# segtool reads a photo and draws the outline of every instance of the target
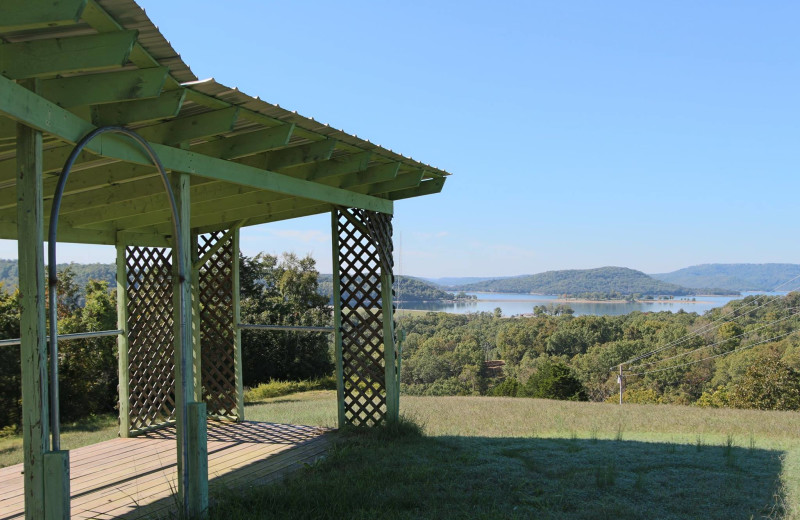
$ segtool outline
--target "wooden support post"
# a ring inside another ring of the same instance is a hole
[[[393,312],[392,281],[393,276],[382,267],[381,278],[381,289],[384,353],[387,418],[387,422],[395,422],[399,420],[399,400],[397,380],[397,367]],[[388,259],[387,264],[392,261]]]
[[[241,321],[241,311],[240,270],[239,259],[240,231],[238,227],[234,229],[232,255],[233,253],[232,266],[232,294],[234,338],[234,352],[235,376],[237,411],[237,421],[245,421],[245,415],[243,381],[242,352],[241,329],[237,326]]]
[[[45,498],[46,510],[45,519],[50,520],[62,520],[70,518],[69,452],[65,450],[51,451],[44,454]]]
[[[195,394],[194,373],[195,364],[193,360],[194,346],[192,327],[193,286],[192,279],[192,252],[195,248],[190,227],[190,179],[188,174],[172,174],[171,185],[178,208],[179,226],[181,233],[180,247],[183,254],[178,254],[178,247],[173,247],[174,328],[175,344],[175,388],[176,404],[178,491],[184,517],[192,519],[201,515],[193,515],[207,501],[208,491],[207,454],[207,442],[205,434],[205,406],[199,408],[193,400]],[[191,421],[190,416],[203,409],[202,420]],[[181,284],[180,275],[181,270],[187,277]],[[189,338],[188,345],[182,344],[181,337]],[[204,463],[199,463],[198,459],[205,459]],[[185,374],[185,388],[182,383]]]
[[[199,291],[200,271],[201,266],[197,264],[199,257],[197,234],[191,233],[191,284],[192,306],[192,339],[193,350],[192,354],[194,375],[193,382],[194,388],[193,401],[198,402],[203,402],[202,387],[202,356]]]
[[[190,432],[189,441],[189,480],[187,489],[190,500],[186,517],[190,519],[197,519],[207,517],[208,503],[208,484],[207,480],[208,470],[206,404],[201,402],[193,402],[188,404],[187,423]]]
[[[45,279],[43,241],[42,162],[42,133],[26,126],[17,124],[17,177],[16,181],[17,197],[17,225],[19,270],[20,310],[23,444],[24,454],[24,498],[26,519],[45,519],[46,504],[45,499],[44,453],[49,449],[49,417],[47,363],[45,323]],[[36,81],[26,81],[24,86],[36,90]]]
[[[116,248],[116,272],[117,294],[117,328],[124,332],[117,337],[118,355],[118,369],[119,383],[118,387],[119,403],[119,422],[120,428],[119,433],[120,437],[130,437],[130,385],[129,352],[128,305],[127,280],[126,247],[124,243],[117,243]]]
[[[331,213],[332,255],[332,267],[333,303],[334,351],[337,387],[338,421],[338,427],[342,429],[346,424],[344,397],[343,358],[342,346],[341,289],[340,269],[341,265],[339,237],[339,225],[338,212],[335,208]]]

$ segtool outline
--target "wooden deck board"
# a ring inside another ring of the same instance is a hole
[[[176,470],[176,455],[175,428],[168,428],[129,439],[115,439],[70,451],[70,471],[71,511],[73,519],[88,519],[133,518],[163,514],[175,508]],[[209,478],[212,495],[215,488],[246,487],[271,481],[324,455],[329,442],[324,430],[313,427],[250,422],[228,423],[208,421]],[[22,464],[0,469],[0,520],[23,518]]]

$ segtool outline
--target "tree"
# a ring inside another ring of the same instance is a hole
[[[118,370],[116,338],[112,337],[59,341],[59,377],[62,420],[74,420],[88,415],[114,412],[117,402]],[[115,293],[109,290],[107,281],[90,280],[84,289],[85,301],[83,306],[61,304],[80,292],[70,273],[60,272],[59,277],[59,314],[65,311],[59,321],[59,333],[64,334],[82,332],[112,330],[116,328],[117,313]]]
[[[0,428],[8,426],[21,426],[21,381],[20,348],[17,344],[13,346],[0,346]],[[2,284],[0,284],[0,339],[11,339],[20,337],[19,322],[20,318],[19,309],[19,292],[17,289],[12,295],[2,290]]]
[[[243,323],[255,324],[325,326],[330,325],[331,315],[327,298],[318,293],[318,275],[313,258],[309,256],[300,258],[293,254],[284,254],[280,259],[275,256],[261,253],[254,257],[240,256],[241,318]],[[329,334],[323,333],[243,330],[242,337],[243,376],[245,385],[252,386],[274,379],[295,380],[318,377],[330,374],[333,368],[329,345]]]
[[[742,379],[733,389],[729,399],[732,406],[739,408],[753,408],[765,410],[800,410],[800,373],[782,362],[778,354],[766,354],[749,368]]]

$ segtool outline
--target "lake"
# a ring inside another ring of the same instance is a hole
[[[399,309],[454,313],[459,314],[483,312],[493,312],[495,308],[500,307],[504,316],[532,314],[534,305],[558,305],[559,296],[507,293],[491,293],[475,292],[466,294],[477,296],[477,301],[463,302],[436,302],[420,303],[403,302],[397,305]],[[667,300],[655,302],[630,302],[618,303],[596,302],[568,302],[567,304],[575,311],[575,315],[623,315],[634,311],[649,312],[657,312],[664,311],[677,312],[682,309],[686,312],[695,312],[701,315],[710,309],[722,306],[732,300],[755,294],[765,294],[773,296],[784,296],[786,292],[743,292],[741,296],[699,296],[677,297],[673,300]],[[695,302],[690,301],[693,297]]]

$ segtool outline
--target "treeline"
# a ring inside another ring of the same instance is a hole
[[[538,274],[491,280],[460,286],[457,289],[469,291],[476,291],[562,295],[569,297],[582,297],[589,295],[594,299],[621,299],[640,298],[647,299],[663,295],[676,296],[685,296],[695,294],[699,291],[654,279],[644,273],[632,269],[617,267],[603,267],[594,269],[550,271]],[[730,290],[714,289],[702,289],[703,294],[731,294]]]
[[[418,278],[407,276],[397,276],[395,300],[399,302],[425,302],[448,301],[460,299],[475,299],[462,292],[458,293],[447,292],[441,289],[432,283]],[[332,301],[333,295],[333,284],[332,275],[328,274],[323,274],[319,276],[319,290],[321,294],[328,298],[328,301]]]
[[[487,313],[464,315],[433,313],[402,318],[401,326],[406,332],[401,379],[405,393],[431,395],[496,395],[529,396],[600,401],[617,399],[618,387],[615,365],[662,347],[667,348],[626,368],[624,398],[627,402],[688,404],[800,410],[800,318],[794,313],[800,302],[799,292],[761,306],[757,296],[738,300],[700,316],[694,313],[633,313],[622,316],[574,316],[563,309],[557,313],[541,309],[537,317],[506,319]],[[505,362],[501,376],[486,367],[486,360],[501,360]]]
[[[83,290],[90,280],[102,281],[106,282],[110,288],[116,287],[116,268],[114,264],[94,263],[87,264],[71,263],[64,263],[62,264],[57,264],[57,271],[63,271],[69,269],[72,275],[74,282],[80,289],[81,296],[79,297],[82,301],[83,295]],[[7,293],[13,292],[17,288],[19,273],[17,260],[0,259],[0,282]]]
[[[312,257],[301,258],[291,254],[280,256],[261,254],[252,257],[240,256],[241,318],[242,323],[261,324],[327,326],[333,321],[327,299],[319,294],[317,272]],[[67,422],[95,414],[114,413],[117,407],[118,363],[117,343],[114,337],[59,341],[59,363],[61,406],[61,420]],[[242,330],[243,381],[246,386],[255,386],[271,379],[296,380],[315,378],[329,375],[333,369],[329,334]],[[58,327],[61,334],[67,333],[116,329],[116,294],[106,281],[91,280],[81,287],[73,266],[68,266],[59,273],[58,300]],[[19,346],[0,346],[0,429],[17,430],[21,423],[21,379]],[[0,291],[0,340],[20,337],[18,291]]]

